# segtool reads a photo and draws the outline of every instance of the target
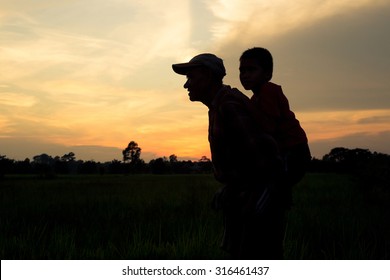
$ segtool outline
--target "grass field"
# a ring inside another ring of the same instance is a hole
[[[211,175],[185,175],[83,176],[79,175],[59,177],[49,180],[21,176],[15,177],[7,177],[0,182],[0,259],[223,259],[228,257],[218,248],[222,232],[222,220],[221,213],[217,213],[210,209],[210,201],[213,194],[220,186]],[[294,190],[295,205],[288,215],[288,227],[285,240],[285,259],[386,259],[390,257],[390,208],[388,196],[368,194],[359,189],[351,178],[345,175],[327,174],[308,174],[305,178]]]

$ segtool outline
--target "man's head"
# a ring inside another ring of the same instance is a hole
[[[272,79],[273,71],[273,59],[271,54],[266,48],[255,47],[247,50],[241,55],[240,60],[240,78],[241,82],[245,89],[250,90],[255,90],[265,83]]]
[[[186,75],[187,80],[184,86],[189,92],[189,97],[191,101],[200,101],[208,105],[209,105],[217,89],[221,88],[223,77],[227,74],[222,60],[213,54],[205,53],[196,56],[189,61],[185,63],[173,64],[172,67],[175,72],[181,75]]]
[[[203,67],[208,68],[217,80],[222,80],[226,73],[226,71],[222,59],[218,57],[213,54],[208,53],[204,53],[196,56],[192,58],[189,62],[183,63],[173,64],[172,67],[175,72],[182,75],[187,75],[188,71],[194,68],[199,67]]]

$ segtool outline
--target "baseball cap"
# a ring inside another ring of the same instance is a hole
[[[183,63],[173,64],[172,67],[175,73],[182,75],[186,75],[188,71],[188,70],[194,67],[204,66],[208,68],[218,77],[223,78],[226,74],[226,72],[222,59],[213,54],[208,53],[204,53],[196,56],[192,58],[189,62]]]

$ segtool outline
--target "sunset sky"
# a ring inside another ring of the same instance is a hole
[[[74,152],[77,159],[101,161],[122,160],[121,152],[132,139],[142,148],[141,156],[147,163],[150,159],[175,154],[180,159],[199,160],[203,155],[210,156],[207,138],[207,109],[203,104],[190,102],[183,86],[186,77],[175,74],[170,67],[174,63],[187,61],[197,54],[205,52],[214,53],[224,59],[227,75],[224,82],[252,96],[240,86],[238,75],[239,57],[244,50],[256,46],[266,47],[273,53],[275,63],[273,82],[282,85],[291,107],[307,133],[313,156],[320,158],[334,147],[363,148],[390,154],[390,1],[386,0],[266,0],[186,0],[11,0],[0,0],[0,154],[16,160],[23,160],[44,153],[54,156]]]

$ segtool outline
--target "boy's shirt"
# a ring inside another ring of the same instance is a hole
[[[308,140],[305,132],[296,118],[294,113],[290,109],[288,100],[284,94],[280,85],[269,82],[264,84],[259,93],[251,97],[251,101],[255,108],[255,113],[257,114],[261,124],[266,132],[274,137],[278,144],[282,152],[286,152],[290,147],[300,144],[306,144]]]

